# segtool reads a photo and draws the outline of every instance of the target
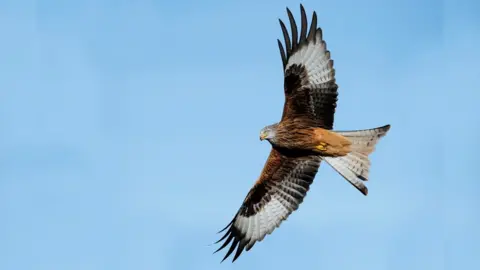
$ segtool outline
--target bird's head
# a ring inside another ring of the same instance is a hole
[[[267,140],[270,142],[274,142],[276,134],[278,123],[274,123],[276,124],[269,125],[263,128],[260,132],[260,141]]]

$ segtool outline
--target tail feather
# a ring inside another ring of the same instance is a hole
[[[350,131],[335,131],[339,134],[350,140],[351,144],[351,152],[345,156],[337,157],[324,157],[324,160],[356,188],[366,196],[368,193],[368,188],[364,185],[363,181],[367,181],[369,176],[370,163],[369,156],[375,149],[375,147],[381,137],[385,136],[390,128],[390,125],[386,125],[381,127],[370,129]]]

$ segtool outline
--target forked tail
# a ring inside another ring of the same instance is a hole
[[[323,159],[347,180],[361,192],[365,195],[368,195],[368,190],[362,181],[367,181],[370,167],[369,155],[375,150],[375,146],[381,137],[385,136],[390,128],[390,125],[386,125],[381,127],[371,129],[350,131],[334,131],[343,136],[351,141],[351,152],[345,156],[337,157],[324,157]]]

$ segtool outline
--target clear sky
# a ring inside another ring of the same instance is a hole
[[[287,21],[286,6],[299,17],[299,2],[291,0],[250,1],[153,1],[137,0],[39,1],[1,0],[0,9],[0,270],[209,269],[364,269],[373,270],[480,269],[480,210],[478,164],[480,122],[479,91],[480,1],[439,1],[427,0],[387,1],[302,1],[310,19],[312,10],[317,10],[318,20],[335,64],[339,93],[335,129],[364,129],[391,123],[392,128],[373,153],[368,197],[364,197],[324,163],[302,206],[279,228],[232,264],[228,260],[220,264],[224,252],[212,255],[217,246],[207,246],[221,237],[215,233],[230,221],[264,165],[271,146],[257,139],[261,127],[279,120],[283,104],[283,75],[276,39],[282,35],[277,18]]]

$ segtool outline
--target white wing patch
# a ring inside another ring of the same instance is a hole
[[[245,238],[248,242],[246,245],[247,250],[257,241],[263,240],[266,235],[272,233],[275,228],[279,227],[280,223],[287,218],[290,212],[284,205],[284,203],[289,203],[277,195],[273,195],[272,199],[265,205],[261,211],[249,217],[246,217],[239,215],[234,223],[234,226],[240,229],[241,234],[245,234]]]
[[[285,70],[287,70],[293,65],[300,65],[305,67],[307,73],[309,85],[311,87],[325,83],[334,80],[334,75],[333,63],[330,57],[330,53],[327,51],[326,44],[323,40],[321,31],[317,31],[315,35],[315,41],[301,44],[301,46],[288,60]]]

